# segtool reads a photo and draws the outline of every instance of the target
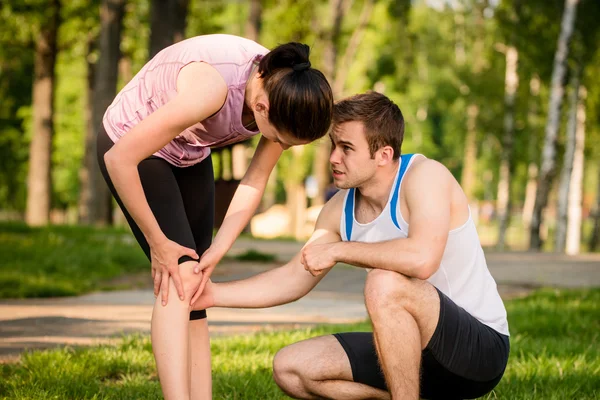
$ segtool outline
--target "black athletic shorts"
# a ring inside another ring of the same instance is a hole
[[[214,222],[214,178],[211,158],[209,157],[199,163],[189,167],[179,168],[156,156],[152,156],[140,162],[138,170],[145,195],[149,205],[163,233],[171,240],[183,246],[194,249],[200,257],[211,244]],[[149,246],[142,232],[124,206],[114,187],[106,168],[103,156],[114,144],[102,126],[97,138],[97,159],[103,176],[127,220],[135,237],[149,260],[151,259]],[[206,310],[199,310],[190,312],[190,320],[206,318]],[[194,259],[185,255],[178,260],[180,264]]]
[[[491,391],[499,382],[505,370],[509,354],[509,338],[480,322],[438,290],[440,301],[440,312],[438,324],[429,343],[422,352],[420,386],[420,396],[425,399],[471,399],[480,397]],[[343,347],[350,361],[354,381],[387,391],[386,383],[378,361],[372,333],[360,332],[334,334]],[[397,340],[403,340],[400,336]]]

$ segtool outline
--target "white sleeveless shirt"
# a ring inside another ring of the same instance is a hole
[[[463,225],[450,231],[439,268],[427,281],[438,289],[479,321],[504,335],[509,335],[506,311],[498,292],[496,283],[488,270],[483,250],[469,208],[469,217]],[[400,157],[400,163],[386,208],[372,221],[363,225],[355,220],[355,189],[351,188],[346,192],[340,227],[342,241],[377,242],[409,237],[409,226],[403,217],[398,202],[403,178],[415,158],[416,154],[407,154]]]

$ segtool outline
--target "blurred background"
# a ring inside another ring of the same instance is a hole
[[[0,221],[0,228],[5,232],[37,232],[31,227],[68,226],[123,226],[124,219],[109,194],[96,166],[94,142],[104,112],[118,90],[156,53],[172,43],[196,35],[223,33],[245,36],[269,48],[292,40],[310,44],[312,65],[326,73],[337,99],[370,89],[384,93],[399,105],[407,122],[403,153],[420,152],[445,164],[461,184],[471,202],[483,245],[499,249],[556,251],[571,254],[598,250],[600,231],[600,81],[595,79],[600,71],[600,2],[594,0],[239,0],[7,0],[0,4]],[[270,180],[261,208],[246,232],[253,237],[301,239],[309,235],[321,205],[334,193],[329,174],[329,139],[286,150]],[[257,143],[253,141],[213,151],[217,192],[217,227]],[[9,256],[12,239],[5,242],[2,259]]]

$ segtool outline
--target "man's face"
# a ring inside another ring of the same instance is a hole
[[[332,149],[330,157],[330,162],[332,169],[334,183],[338,188],[345,189],[353,187],[359,187],[368,180],[373,177],[377,169],[377,163],[375,159],[371,157],[364,130],[363,122],[353,121],[340,124],[331,131],[330,136],[332,143]]]

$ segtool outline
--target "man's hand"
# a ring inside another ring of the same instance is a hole
[[[215,290],[215,284],[210,280],[208,280],[201,294],[198,290],[199,296],[192,305],[192,310],[203,310],[215,306],[215,300],[214,296]],[[195,293],[194,298],[197,298]]]
[[[197,260],[198,256],[195,250],[182,246],[175,242],[170,240],[165,237],[161,242],[150,244],[152,271],[152,276],[154,283],[154,293],[157,297],[162,287],[162,305],[165,306],[168,300],[169,282],[169,276],[171,276],[181,300],[184,300],[184,295],[183,284],[180,276],[178,260],[183,256],[188,256]]]
[[[335,251],[334,251],[339,242],[333,242],[335,243],[315,244],[309,244],[302,249],[301,262],[304,266],[305,270],[309,271],[313,276],[317,276],[323,273],[323,271],[332,267],[336,264]]]
[[[212,246],[204,252],[198,264],[194,269],[194,273],[202,273],[203,275],[202,280],[198,289],[190,301],[190,305],[193,305],[198,299],[201,295],[211,275],[215,268],[218,263],[223,258],[223,254]]]

